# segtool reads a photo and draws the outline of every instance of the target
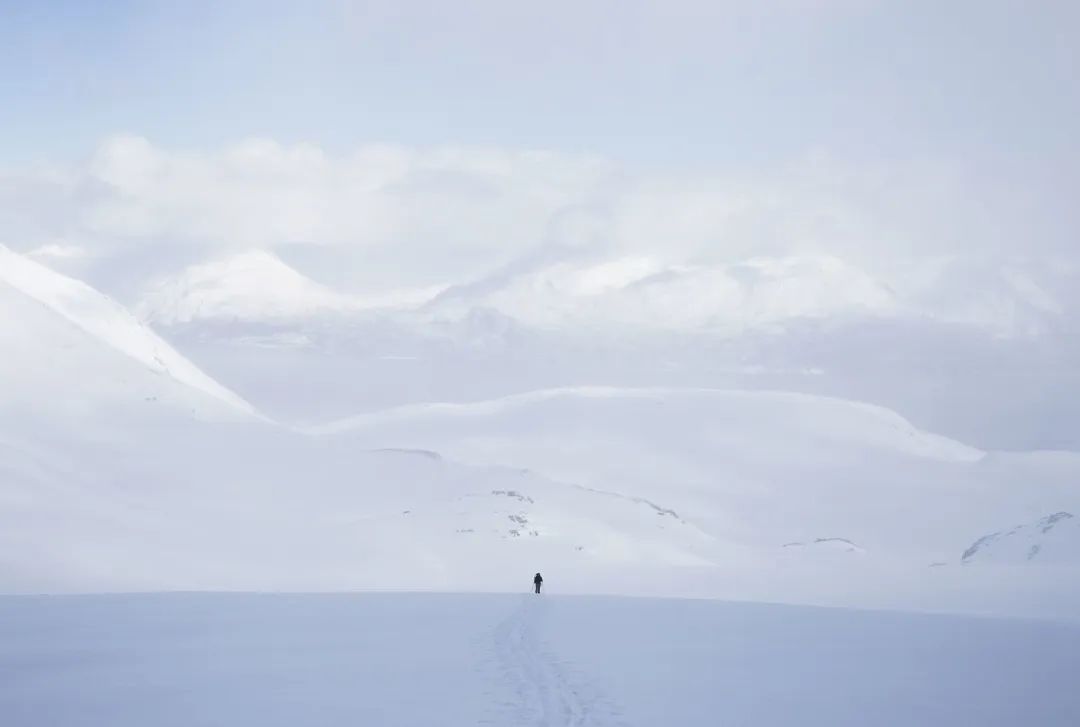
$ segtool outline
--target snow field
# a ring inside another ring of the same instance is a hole
[[[1080,716],[1080,696],[1073,681],[1080,668],[1080,628],[1045,622],[724,602],[546,595],[360,594],[187,594],[0,598],[0,718],[7,727],[162,727],[322,725],[608,727],[747,725],[777,727],[796,724],[811,727],[1004,725],[1072,726]]]

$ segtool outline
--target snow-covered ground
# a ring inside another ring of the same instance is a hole
[[[572,387],[536,390],[470,403],[409,405],[302,429],[272,420],[198,367],[118,304],[91,288],[7,251],[0,282],[0,339],[7,354],[0,361],[0,590],[8,593],[137,590],[504,590],[508,575],[542,568],[556,572],[566,592],[701,597],[884,608],[915,608],[1067,618],[1080,618],[1076,549],[1047,545],[1044,559],[963,558],[979,538],[1059,513],[1080,512],[1080,461],[1074,453],[998,455],[921,430],[890,410],[836,398],[790,393],[675,387]]]
[[[1041,622],[756,604],[550,595],[354,594],[320,595],[174,594],[146,595],[0,598],[0,716],[5,727],[175,727],[319,725],[561,727],[710,727],[717,725],[836,727],[954,727],[958,725],[1070,727],[1080,721],[1080,694],[1073,683],[1080,668],[1080,628]]]

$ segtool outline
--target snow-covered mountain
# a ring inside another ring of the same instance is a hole
[[[690,267],[665,265],[648,258],[624,258],[586,262],[560,262],[510,274],[499,274],[490,279],[445,292],[427,308],[432,316],[457,318],[477,308],[489,308],[527,324],[543,328],[570,329],[608,327],[646,331],[710,331],[732,335],[746,330],[776,325],[792,319],[899,315],[905,308],[886,284],[838,258],[808,258],[752,259],[735,264]]]
[[[1019,525],[1008,530],[991,533],[980,538],[963,552],[962,563],[1030,563],[1074,566],[1080,565],[1080,521],[1072,513],[1061,511],[1044,517],[1033,523]]]
[[[179,408],[198,410],[209,416],[252,417],[256,413],[248,403],[202,371],[120,305],[81,282],[55,272],[45,266],[0,246],[0,381],[0,401],[31,403],[36,409],[89,407],[142,400],[168,402]]]
[[[267,420],[112,301],[87,286],[4,250],[0,295],[0,340],[4,345],[0,424],[0,590],[221,589],[499,589],[510,571],[555,570],[566,590],[876,605],[960,606],[933,600],[970,580],[998,579],[977,569],[946,569],[949,588],[925,584],[927,565],[962,549],[991,522],[1031,520],[1044,513],[1080,508],[1073,485],[1080,463],[1066,456],[1052,462],[1002,457],[920,430],[890,410],[837,398],[775,392],[661,387],[563,387],[460,403],[398,406],[303,431]],[[329,391],[351,376],[367,387],[383,381],[345,366],[324,378]],[[296,368],[286,387],[301,392],[306,369]],[[247,370],[253,379],[263,358],[253,358]],[[1058,594],[1053,607],[1068,607],[1070,596]]]
[[[151,286],[136,310],[140,318],[157,323],[184,323],[203,318],[274,320],[284,317],[301,316],[349,309],[353,305],[348,297],[323,286],[293,270],[269,252],[254,250],[224,259],[191,266],[172,277],[159,281]]]
[[[734,336],[757,330],[776,330],[797,321],[849,321],[863,319],[900,319],[964,327],[1000,336],[1035,335],[1059,329],[1071,304],[1070,283],[1076,283],[1069,273],[1032,264],[945,259],[924,261],[914,266],[873,270],[836,256],[760,257],[722,263],[675,265],[650,257],[581,258],[553,253],[526,259],[469,284],[452,287],[432,301],[424,310],[437,318],[460,318],[477,309],[491,309],[530,326],[557,330],[614,329],[642,334],[678,331]]]
[[[539,389],[600,384],[627,387],[658,386],[793,390],[872,402],[896,410],[930,430],[993,449],[1070,448],[1080,443],[1080,402],[1053,392],[1073,386],[1080,351],[1065,334],[1076,305],[1074,272],[1027,260],[926,259],[904,266],[811,255],[676,264],[661,258],[613,253],[601,256],[549,245],[471,281],[444,280],[441,287],[383,291],[373,271],[361,276],[372,288],[352,282],[346,271],[327,270],[335,255],[289,252],[303,267],[342,287],[318,284],[267,251],[256,250],[174,271],[132,298],[130,287],[116,294],[137,304],[139,314],[223,383],[278,419],[320,421],[412,402],[479,400]]]
[[[135,309],[140,318],[160,325],[173,325],[202,320],[246,321],[268,323],[309,318],[314,316],[350,313],[385,307],[417,305],[426,301],[437,293],[438,289],[399,291],[370,296],[350,295],[336,291],[305,276],[287,265],[274,254],[263,250],[250,251],[192,266],[150,285]]]
[[[795,321],[841,321],[897,318],[964,326],[998,335],[1030,335],[1056,329],[1071,301],[1069,275],[1020,264],[995,264],[947,259],[927,261],[917,266],[873,272],[836,256],[755,257],[733,262],[685,265],[642,256],[581,257],[572,251],[556,249],[537,251],[479,279],[367,294],[337,291],[295,270],[269,250],[255,249],[193,265],[148,284],[135,308],[141,318],[163,325],[181,325],[205,319],[273,323],[379,310],[415,311],[426,324],[462,320],[479,311],[493,311],[529,327],[570,332],[603,328],[647,334],[678,331],[734,336],[750,331],[771,330]]]

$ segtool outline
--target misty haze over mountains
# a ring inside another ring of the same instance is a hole
[[[253,251],[192,266],[149,283],[133,299],[137,314],[234,387],[252,386],[252,375],[272,383],[303,359],[313,374],[291,382],[311,394],[284,402],[274,392],[288,387],[269,386],[262,404],[281,416],[309,420],[417,401],[466,401],[541,388],[602,383],[627,386],[691,385],[700,387],[792,390],[869,401],[896,409],[923,426],[985,447],[1016,450],[1070,448],[1080,431],[1076,398],[1057,395],[1077,385],[1069,275],[1031,265],[973,266],[962,261],[944,265],[916,291],[903,291],[835,258],[752,259],[737,265],[662,268],[646,258],[593,262],[548,256],[466,284],[368,294],[343,292],[312,280],[271,253]],[[954,277],[975,277],[969,295],[957,292]],[[372,376],[382,382],[377,388],[363,385]]]
[[[9,207],[8,247],[91,284],[126,306],[219,379],[283,418],[311,421],[427,399],[465,401],[554,386],[594,385],[719,387],[794,390],[869,401],[895,409],[922,426],[988,449],[1071,449],[1079,439],[1076,265],[1054,235],[1033,236],[1022,195],[1002,196],[989,179],[970,177],[954,167],[861,165],[821,155],[760,174],[662,176],[586,156],[476,148],[363,147],[350,155],[335,155],[314,145],[252,140],[205,154],[168,149],[131,135],[105,141],[82,163],[8,171],[6,178],[22,202]],[[281,400],[285,379],[305,393]]]

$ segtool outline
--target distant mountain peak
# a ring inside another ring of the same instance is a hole
[[[778,258],[754,258],[731,264],[669,265],[651,258],[631,255],[597,260],[564,259],[546,260],[531,266],[511,266],[472,284],[454,287],[434,301],[428,312],[448,317],[459,316],[476,307],[490,307],[526,324],[549,329],[599,324],[648,330],[737,331],[766,327],[790,320],[899,315],[904,309],[888,285],[854,265],[830,256],[802,256]]]
[[[177,274],[157,281],[148,288],[136,309],[142,320],[165,325],[182,324],[205,319],[271,322],[290,320],[324,314],[345,313],[385,307],[409,307],[423,303],[437,294],[441,289],[416,289],[396,290],[365,296],[339,292],[308,277],[288,265],[270,251],[253,249],[223,258],[190,266]]]
[[[348,297],[310,279],[287,265],[272,253],[264,250],[250,250],[229,257],[188,267],[175,276],[159,281],[150,288],[137,307],[137,311],[144,320],[166,324],[185,323],[204,318],[216,318],[250,320],[276,319],[352,307]]]

